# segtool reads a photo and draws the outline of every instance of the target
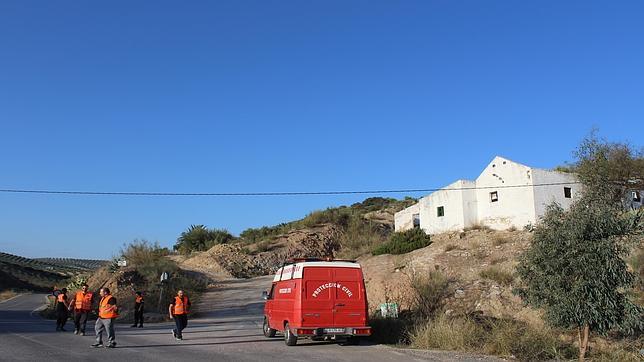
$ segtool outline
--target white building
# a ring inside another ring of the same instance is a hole
[[[565,209],[571,205],[573,198],[582,189],[575,175],[530,167],[496,156],[475,181],[459,180],[431,194],[420,199],[418,203],[395,214],[395,231],[402,231],[417,227],[422,228],[426,233],[431,234],[460,230],[478,225],[487,226],[493,229],[521,228],[529,224],[535,224],[545,212],[546,206],[555,201]]]

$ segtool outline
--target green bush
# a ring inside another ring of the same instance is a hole
[[[404,254],[420,248],[426,247],[431,244],[430,236],[426,234],[422,229],[416,228],[405,231],[394,233],[386,243],[381,245],[374,249],[373,255],[390,254]]]
[[[146,296],[146,307],[151,311],[168,309],[165,305],[166,300],[178,289],[184,290],[194,301],[206,286],[206,282],[193,273],[181,270],[175,262],[167,257],[169,249],[160,247],[158,243],[152,243],[145,240],[135,240],[121,249],[121,257],[128,262],[128,267],[119,279],[119,286],[122,290],[133,289],[132,291],[143,291]],[[166,271],[169,276],[164,297],[161,301],[164,305],[158,306],[160,290],[158,285],[160,276]],[[131,312],[130,305],[123,306],[123,312]]]
[[[218,244],[222,244],[232,242],[236,238],[224,229],[209,229],[203,225],[191,225],[186,231],[182,232],[174,246],[174,250],[178,251],[183,254],[187,254],[194,251],[205,251]]]

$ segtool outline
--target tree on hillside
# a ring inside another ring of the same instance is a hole
[[[209,229],[203,225],[191,225],[186,231],[182,232],[174,246],[174,250],[178,251],[185,254],[195,251],[204,251],[209,249],[213,246],[219,244],[228,243],[236,238],[224,229]]]
[[[556,204],[550,205],[540,224],[536,228],[532,245],[522,256],[516,272],[521,278],[522,286],[516,290],[525,302],[535,307],[544,309],[548,323],[559,328],[577,329],[579,342],[579,360],[584,360],[591,331],[602,334],[623,324],[626,320],[637,321],[635,328],[642,329],[642,307],[633,304],[626,295],[632,288],[636,277],[628,270],[625,260],[632,246],[641,240],[643,233],[643,212],[625,211],[622,201],[624,184],[616,183],[619,179],[628,181],[634,175],[625,173],[618,175],[613,167],[620,164],[611,154],[611,145],[600,142],[592,135],[580,145],[577,154],[579,159],[576,164],[584,189],[580,198],[575,201],[569,210],[565,211]],[[632,150],[622,149],[619,154],[633,156]]]
[[[607,142],[599,137],[596,130],[593,130],[582,142],[574,153],[576,160],[572,165],[558,167],[557,170],[576,173],[589,192],[609,194],[612,201],[618,202],[622,200],[628,190],[644,190],[644,148],[637,149],[626,143]]]

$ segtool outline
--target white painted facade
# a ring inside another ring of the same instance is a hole
[[[533,168],[496,156],[475,181],[459,180],[442,189],[420,199],[418,203],[395,214],[395,231],[404,231],[414,227],[414,217],[418,218],[416,224],[428,234],[433,234],[460,230],[478,225],[500,230],[512,227],[521,228],[529,224],[535,224],[544,213],[548,203],[556,202],[565,209],[569,207],[581,187],[575,175]]]

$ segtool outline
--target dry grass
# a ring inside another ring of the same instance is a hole
[[[501,257],[495,257],[490,260],[490,265],[496,265],[505,262],[507,259],[505,257],[499,256]]]
[[[416,348],[450,350],[477,352],[483,351],[487,354],[495,355],[508,358],[512,356],[520,360],[532,360],[565,359],[574,357],[575,350],[571,346],[564,343],[557,337],[557,333],[547,328],[536,328],[520,322],[509,320],[477,320],[465,317],[451,318],[442,315],[415,327],[410,334],[411,345]]]
[[[501,285],[507,286],[511,284],[514,279],[514,277],[512,273],[505,271],[498,267],[492,266],[482,270],[478,275],[483,278],[492,280],[496,282]]]
[[[18,293],[12,290],[5,290],[0,292],[0,301],[4,301],[14,297],[20,293]]]
[[[413,299],[414,314],[416,318],[424,319],[433,317],[442,310],[444,304],[445,298],[448,294],[448,289],[450,281],[448,278],[438,271],[430,271],[426,274],[417,274],[412,277],[411,284],[413,290],[414,300]]]
[[[463,231],[467,232],[468,231],[480,230],[485,231],[491,231],[491,228],[487,226],[479,224],[476,224],[469,227],[463,229]]]
[[[442,315],[435,319],[419,325],[414,328],[410,335],[411,344],[414,348],[469,351],[478,348],[482,337],[482,331],[473,320],[466,318],[456,318],[452,319]]]
[[[448,252],[453,250],[457,250],[460,248],[455,244],[447,244],[444,249],[445,252]]]
[[[509,239],[503,235],[497,234],[492,239],[492,243],[494,246],[498,246],[503,245],[511,241]]]

